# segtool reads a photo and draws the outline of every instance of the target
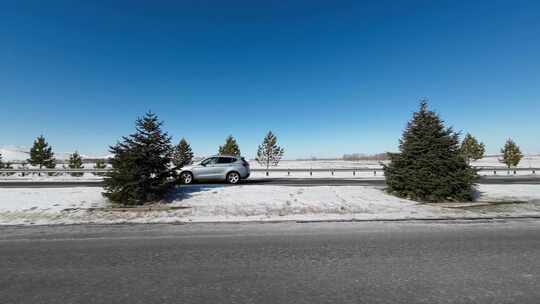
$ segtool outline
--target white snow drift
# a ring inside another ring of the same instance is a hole
[[[380,189],[373,187],[343,186],[295,187],[281,186],[196,186],[180,187],[167,206],[184,208],[165,211],[111,211],[103,208],[109,207],[107,200],[102,197],[100,188],[47,188],[43,189],[21,188],[0,188],[0,224],[61,224],[84,223],[156,223],[179,222],[230,221],[320,220],[347,220],[437,218],[492,216],[540,216],[540,185],[483,185],[479,187],[480,196],[479,201],[495,201],[502,202],[517,201],[522,203],[506,204],[460,209],[445,208],[440,206],[420,204],[416,202],[397,198],[386,194]]]

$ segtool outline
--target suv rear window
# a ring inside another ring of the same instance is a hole
[[[230,157],[219,157],[218,162],[220,164],[225,164],[232,163],[236,161],[236,158]]]

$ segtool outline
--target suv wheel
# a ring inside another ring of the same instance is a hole
[[[180,181],[181,179],[182,184],[192,184],[193,182],[193,176],[191,172],[182,172],[180,176]]]
[[[228,172],[226,179],[229,184],[237,184],[240,180],[241,179],[239,173],[235,172],[230,172],[229,174]]]

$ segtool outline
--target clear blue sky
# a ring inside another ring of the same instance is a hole
[[[165,129],[177,140],[187,137],[197,155],[213,154],[229,133],[237,138],[244,155],[253,156],[265,133],[271,128],[286,149],[286,157],[335,156],[355,152],[373,153],[396,150],[402,130],[421,97],[427,97],[449,125],[473,134],[486,143],[488,152],[496,153],[507,137],[513,137],[526,153],[540,153],[540,1],[313,1],[131,1],[4,1],[0,8],[0,145],[30,145],[36,136],[43,133],[57,151],[79,151],[86,154],[103,154],[121,136],[132,132],[134,119],[150,109],[165,121]]]

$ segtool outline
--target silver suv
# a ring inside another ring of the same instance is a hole
[[[180,171],[180,181],[184,184],[190,184],[195,181],[208,180],[218,180],[225,181],[231,184],[237,184],[242,179],[247,179],[250,175],[250,170],[249,163],[242,157],[220,155],[209,157],[196,164],[184,167]]]

